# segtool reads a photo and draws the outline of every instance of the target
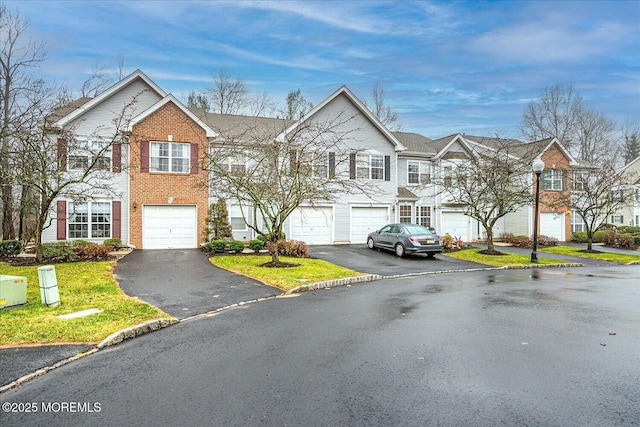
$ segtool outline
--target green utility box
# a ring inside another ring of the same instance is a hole
[[[27,295],[27,277],[18,276],[0,275],[0,309],[2,309],[25,304]]]
[[[56,307],[60,305],[60,301],[55,268],[52,264],[38,268],[38,274],[40,286],[40,292],[43,305],[50,307]]]

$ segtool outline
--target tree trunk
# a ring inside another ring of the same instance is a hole
[[[13,218],[13,210],[12,185],[2,185],[2,211],[3,209],[2,218],[2,239],[5,240],[16,239],[15,230]]]
[[[487,234],[487,251],[491,252],[494,251],[493,231],[492,228],[488,227],[485,227],[485,230]]]
[[[35,249],[36,261],[42,264],[43,260],[42,233],[44,227],[44,223],[46,219],[44,219],[39,216],[37,219],[36,225],[35,236],[34,235],[35,241]]]
[[[270,250],[273,264],[276,265],[280,262],[279,258],[278,247],[278,240],[280,239],[273,239],[273,237],[270,243]],[[278,236],[277,234],[273,233],[272,232],[272,236]]]
[[[588,240],[587,243],[587,251],[591,251],[592,250],[593,238],[593,233],[589,231],[587,233]]]

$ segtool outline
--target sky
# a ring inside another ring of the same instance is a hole
[[[377,83],[385,90],[385,103],[396,111],[403,131],[420,133],[433,139],[456,133],[519,138],[523,108],[539,97],[546,86],[571,84],[586,106],[600,112],[619,123],[640,117],[640,0],[584,1],[311,1],[299,2],[277,1],[8,1],[4,3],[29,21],[31,39],[46,42],[48,57],[36,73],[76,91],[99,63],[116,77],[120,59],[128,73],[139,68],[162,88],[185,102],[189,91],[200,92],[213,83],[213,75],[222,70],[234,79],[242,79],[252,93],[269,93],[282,107],[288,91],[300,89],[304,97],[316,105],[344,84],[361,100],[370,100],[372,87]]]

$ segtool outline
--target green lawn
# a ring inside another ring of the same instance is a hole
[[[271,261],[271,256],[255,256],[214,256],[209,259],[216,266],[254,278],[262,282],[286,291],[305,284],[350,277],[360,276],[364,274],[320,260],[307,258],[299,258],[279,257],[282,262],[302,264],[298,267],[284,268],[276,268],[260,267],[260,265]]]
[[[598,253],[591,253],[579,252],[583,249],[567,246],[556,246],[540,249],[543,252],[566,255],[600,260],[625,264],[632,262],[640,262],[640,255],[617,253],[602,251]]]
[[[43,307],[41,300],[37,270],[38,266],[16,267],[0,262],[0,274],[27,277],[27,304],[22,307],[0,310],[0,345],[43,343],[97,343],[116,331],[150,320],[170,316],[156,308],[124,294],[116,283],[112,273],[113,261],[56,264],[55,266],[61,305],[55,308]],[[57,319],[57,315],[70,313],[90,308],[103,309],[101,313],[86,317],[67,320]]]
[[[505,251],[505,255],[486,255],[478,253],[483,249],[468,249],[460,251],[443,254],[446,256],[487,265],[500,267],[507,266],[523,266],[536,265],[530,261],[530,255],[526,255],[507,253]],[[538,265],[564,265],[570,263],[565,261],[547,258],[538,257]]]

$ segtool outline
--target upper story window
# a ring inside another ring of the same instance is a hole
[[[356,154],[356,177],[360,179],[381,180],[385,179],[384,173],[385,167],[384,155],[370,154]]]
[[[318,178],[325,179],[329,177],[329,162],[327,153],[322,153],[310,152],[298,153],[292,150],[291,155],[292,168],[296,166],[304,173],[309,173],[313,176]]]
[[[449,187],[452,186],[453,178],[453,171],[451,166],[445,166],[443,169],[443,183],[445,187]]]
[[[225,169],[230,172],[234,172],[245,173],[247,168],[246,163],[247,165],[247,160],[245,156],[239,155],[232,156],[228,156],[225,161],[224,168]]]
[[[542,182],[542,186],[544,190],[563,190],[563,171],[558,169],[546,169],[543,171]]]
[[[170,142],[150,142],[150,171],[155,172],[189,173],[190,169],[190,144],[186,143]]]
[[[68,171],[78,170],[85,171],[91,166],[93,170],[110,170],[112,163],[112,151],[109,142],[93,141],[82,141],[74,147],[70,147],[68,155]]]
[[[409,185],[430,184],[431,182],[430,163],[425,161],[415,161],[409,160],[407,163],[407,168],[408,172],[407,181]]]
[[[572,177],[572,189],[576,191],[585,191],[587,187],[587,183],[588,173],[584,172],[573,172]]]

